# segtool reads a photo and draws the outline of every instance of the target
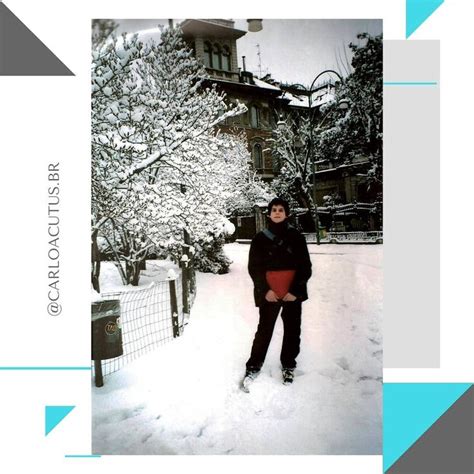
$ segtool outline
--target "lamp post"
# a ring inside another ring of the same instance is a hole
[[[319,225],[318,211],[316,199],[316,174],[315,157],[313,151],[314,142],[313,129],[313,118],[312,101],[313,95],[316,90],[314,87],[318,79],[324,74],[331,73],[337,76],[341,83],[343,80],[340,74],[333,70],[327,69],[317,75],[312,82],[309,88],[306,87],[300,84],[294,84],[289,87],[297,87],[307,93],[308,99],[309,132],[308,147],[308,153],[311,158],[312,188],[313,211],[314,215],[313,214],[316,236],[316,241],[318,245],[320,244]],[[345,110],[349,108],[349,102],[345,99],[341,99],[338,103],[338,109]],[[283,127],[281,118],[277,125],[281,129]],[[322,118],[324,119],[330,114],[328,114]]]
[[[248,25],[248,31],[251,32],[258,32],[262,30],[263,29],[262,24],[262,19],[247,19]]]

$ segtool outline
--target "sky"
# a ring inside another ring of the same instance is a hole
[[[238,59],[239,67],[242,67],[242,56],[246,56],[246,69],[251,71],[259,77],[267,73],[271,73],[272,78],[280,82],[310,85],[314,78],[321,72],[327,69],[334,69],[343,76],[347,75],[348,68],[351,58],[351,52],[348,45],[351,41],[357,43],[357,34],[361,32],[368,32],[373,35],[382,34],[382,20],[366,19],[343,20],[339,19],[332,20],[328,19],[320,20],[306,19],[302,20],[264,19],[262,23],[263,29],[259,32],[249,32],[237,41]],[[160,19],[148,20],[118,20],[119,26],[118,33],[127,32],[136,32],[154,28],[158,25],[168,24],[168,20]],[[243,19],[234,19],[236,28],[247,31],[247,21]],[[331,78],[327,73],[321,76],[321,82]]]

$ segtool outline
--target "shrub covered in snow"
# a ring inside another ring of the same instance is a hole
[[[197,253],[198,257],[195,264],[196,270],[209,273],[222,274],[228,273],[231,261],[225,254],[224,249],[225,240],[224,235],[221,235],[213,239],[210,242],[201,244],[197,246]]]

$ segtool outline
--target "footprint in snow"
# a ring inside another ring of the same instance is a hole
[[[363,381],[373,381],[382,382],[382,377],[366,376],[361,376],[358,378],[358,382]]]
[[[346,371],[349,371],[350,369],[349,363],[345,357],[341,357],[335,361],[338,366],[342,369]]]
[[[368,338],[368,340],[372,343],[376,345],[380,345],[381,344],[380,340],[373,338]]]

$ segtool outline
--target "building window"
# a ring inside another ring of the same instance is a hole
[[[212,68],[217,69],[222,69],[221,64],[221,49],[219,45],[218,44],[214,44],[212,52]]]
[[[230,55],[230,51],[228,47],[226,46],[224,46],[222,50],[222,69],[226,71],[230,71],[231,69]]]
[[[216,70],[231,71],[231,54],[230,49],[227,45],[222,47],[217,43],[212,44],[211,42],[207,41],[204,44],[204,55],[203,60],[205,67],[214,69]]]
[[[266,107],[262,109],[261,118],[261,122],[264,127],[270,127],[271,125],[270,121],[271,123],[270,110]]]
[[[205,67],[212,67],[212,48],[210,43],[209,42],[205,42],[204,45],[204,63]]]
[[[258,128],[260,125],[260,113],[259,109],[255,106],[252,105],[249,110],[250,116],[250,124],[252,128]]]
[[[263,169],[263,162],[262,149],[261,145],[258,143],[253,146],[253,158],[254,168],[257,169]]]

